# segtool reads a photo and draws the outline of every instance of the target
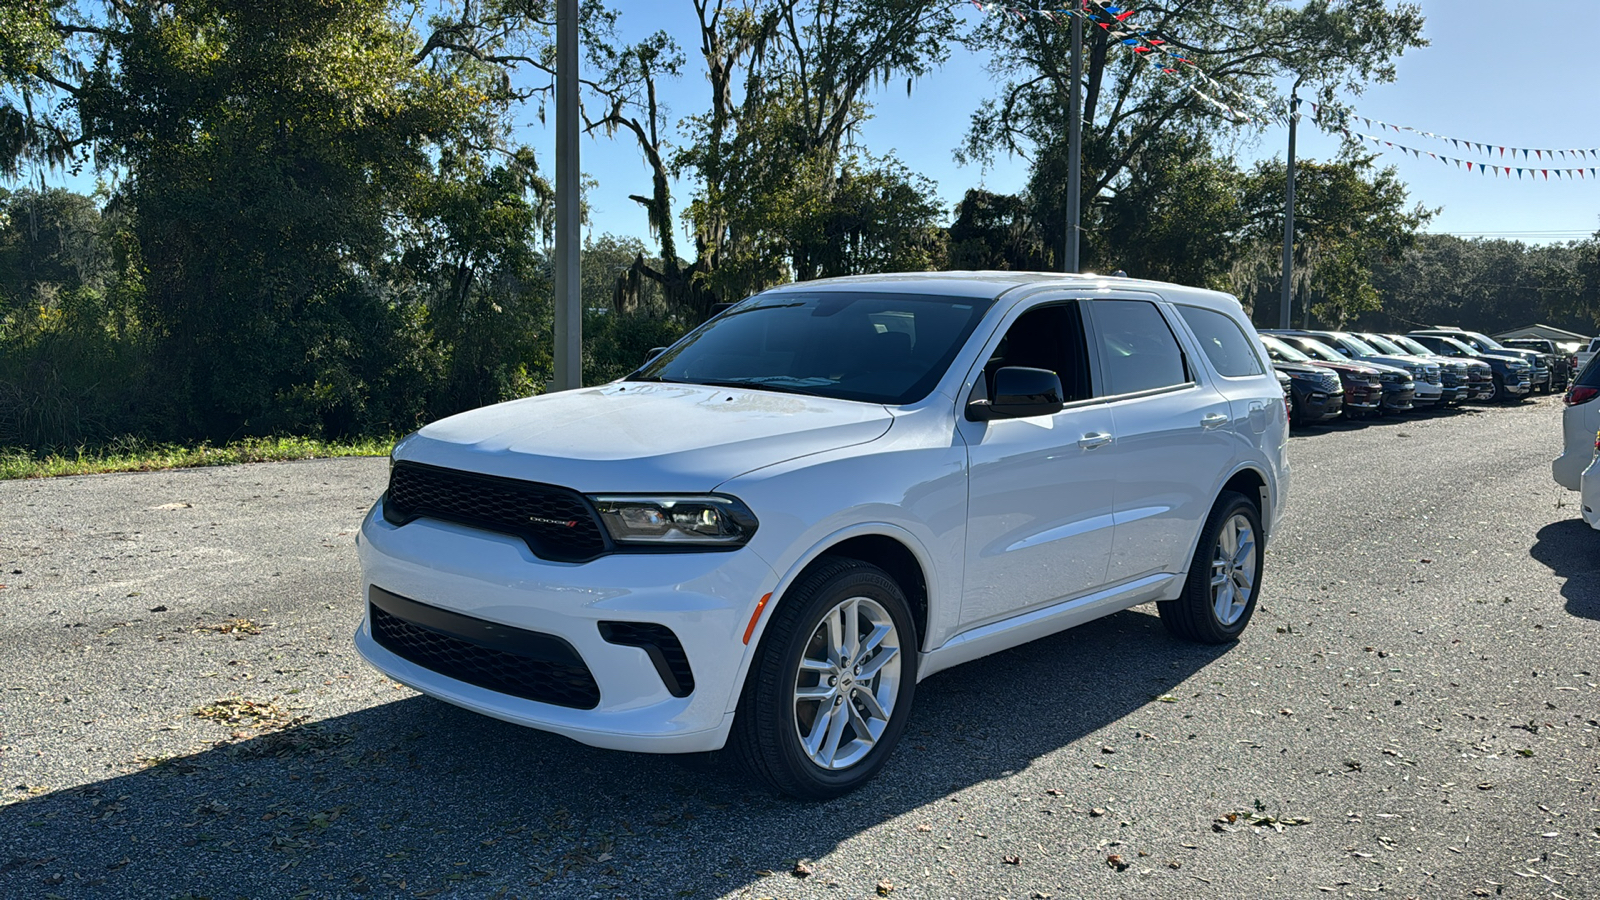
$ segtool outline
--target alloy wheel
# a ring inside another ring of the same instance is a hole
[[[888,610],[873,598],[857,596],[843,600],[823,615],[806,644],[798,666],[793,694],[793,721],[801,749],[815,765],[828,770],[846,769],[862,760],[873,749],[889,725],[901,688],[901,653],[899,633]]]
[[[1242,616],[1251,597],[1256,569],[1257,540],[1249,519],[1240,514],[1235,514],[1226,521],[1218,532],[1212,560],[1211,587],[1213,610],[1219,624],[1230,627]]]

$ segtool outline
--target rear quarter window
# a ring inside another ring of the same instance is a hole
[[[1265,370],[1254,340],[1247,336],[1234,319],[1224,313],[1200,307],[1177,305],[1177,309],[1196,336],[1203,350],[1218,373],[1226,377],[1242,377],[1262,374]]]

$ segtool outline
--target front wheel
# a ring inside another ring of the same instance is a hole
[[[1262,533],[1259,514],[1255,504],[1242,494],[1226,491],[1219,496],[1203,529],[1182,595],[1178,599],[1157,603],[1160,617],[1171,633],[1186,640],[1214,644],[1226,643],[1237,639],[1248,623],[1256,606],[1264,560],[1260,541]]]
[[[836,559],[824,561],[786,593],[765,632],[737,710],[731,738],[735,753],[749,771],[778,792],[801,799],[818,800],[838,796],[864,784],[883,766],[906,725],[914,693],[918,660],[915,627],[904,595],[897,583],[878,567],[852,560]]]

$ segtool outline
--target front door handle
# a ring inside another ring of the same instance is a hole
[[[1078,442],[1078,444],[1082,449],[1091,450],[1112,442],[1113,438],[1111,434],[1103,432],[1093,432],[1085,434]]]
[[[1212,413],[1204,416],[1201,421],[1203,428],[1208,430],[1220,427],[1228,423],[1229,419],[1228,415],[1217,413]]]

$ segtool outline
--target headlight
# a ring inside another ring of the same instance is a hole
[[[756,531],[759,522],[741,500],[721,495],[642,496],[638,495],[596,495],[590,497],[612,539],[620,544],[637,546],[732,547],[744,545]]]

